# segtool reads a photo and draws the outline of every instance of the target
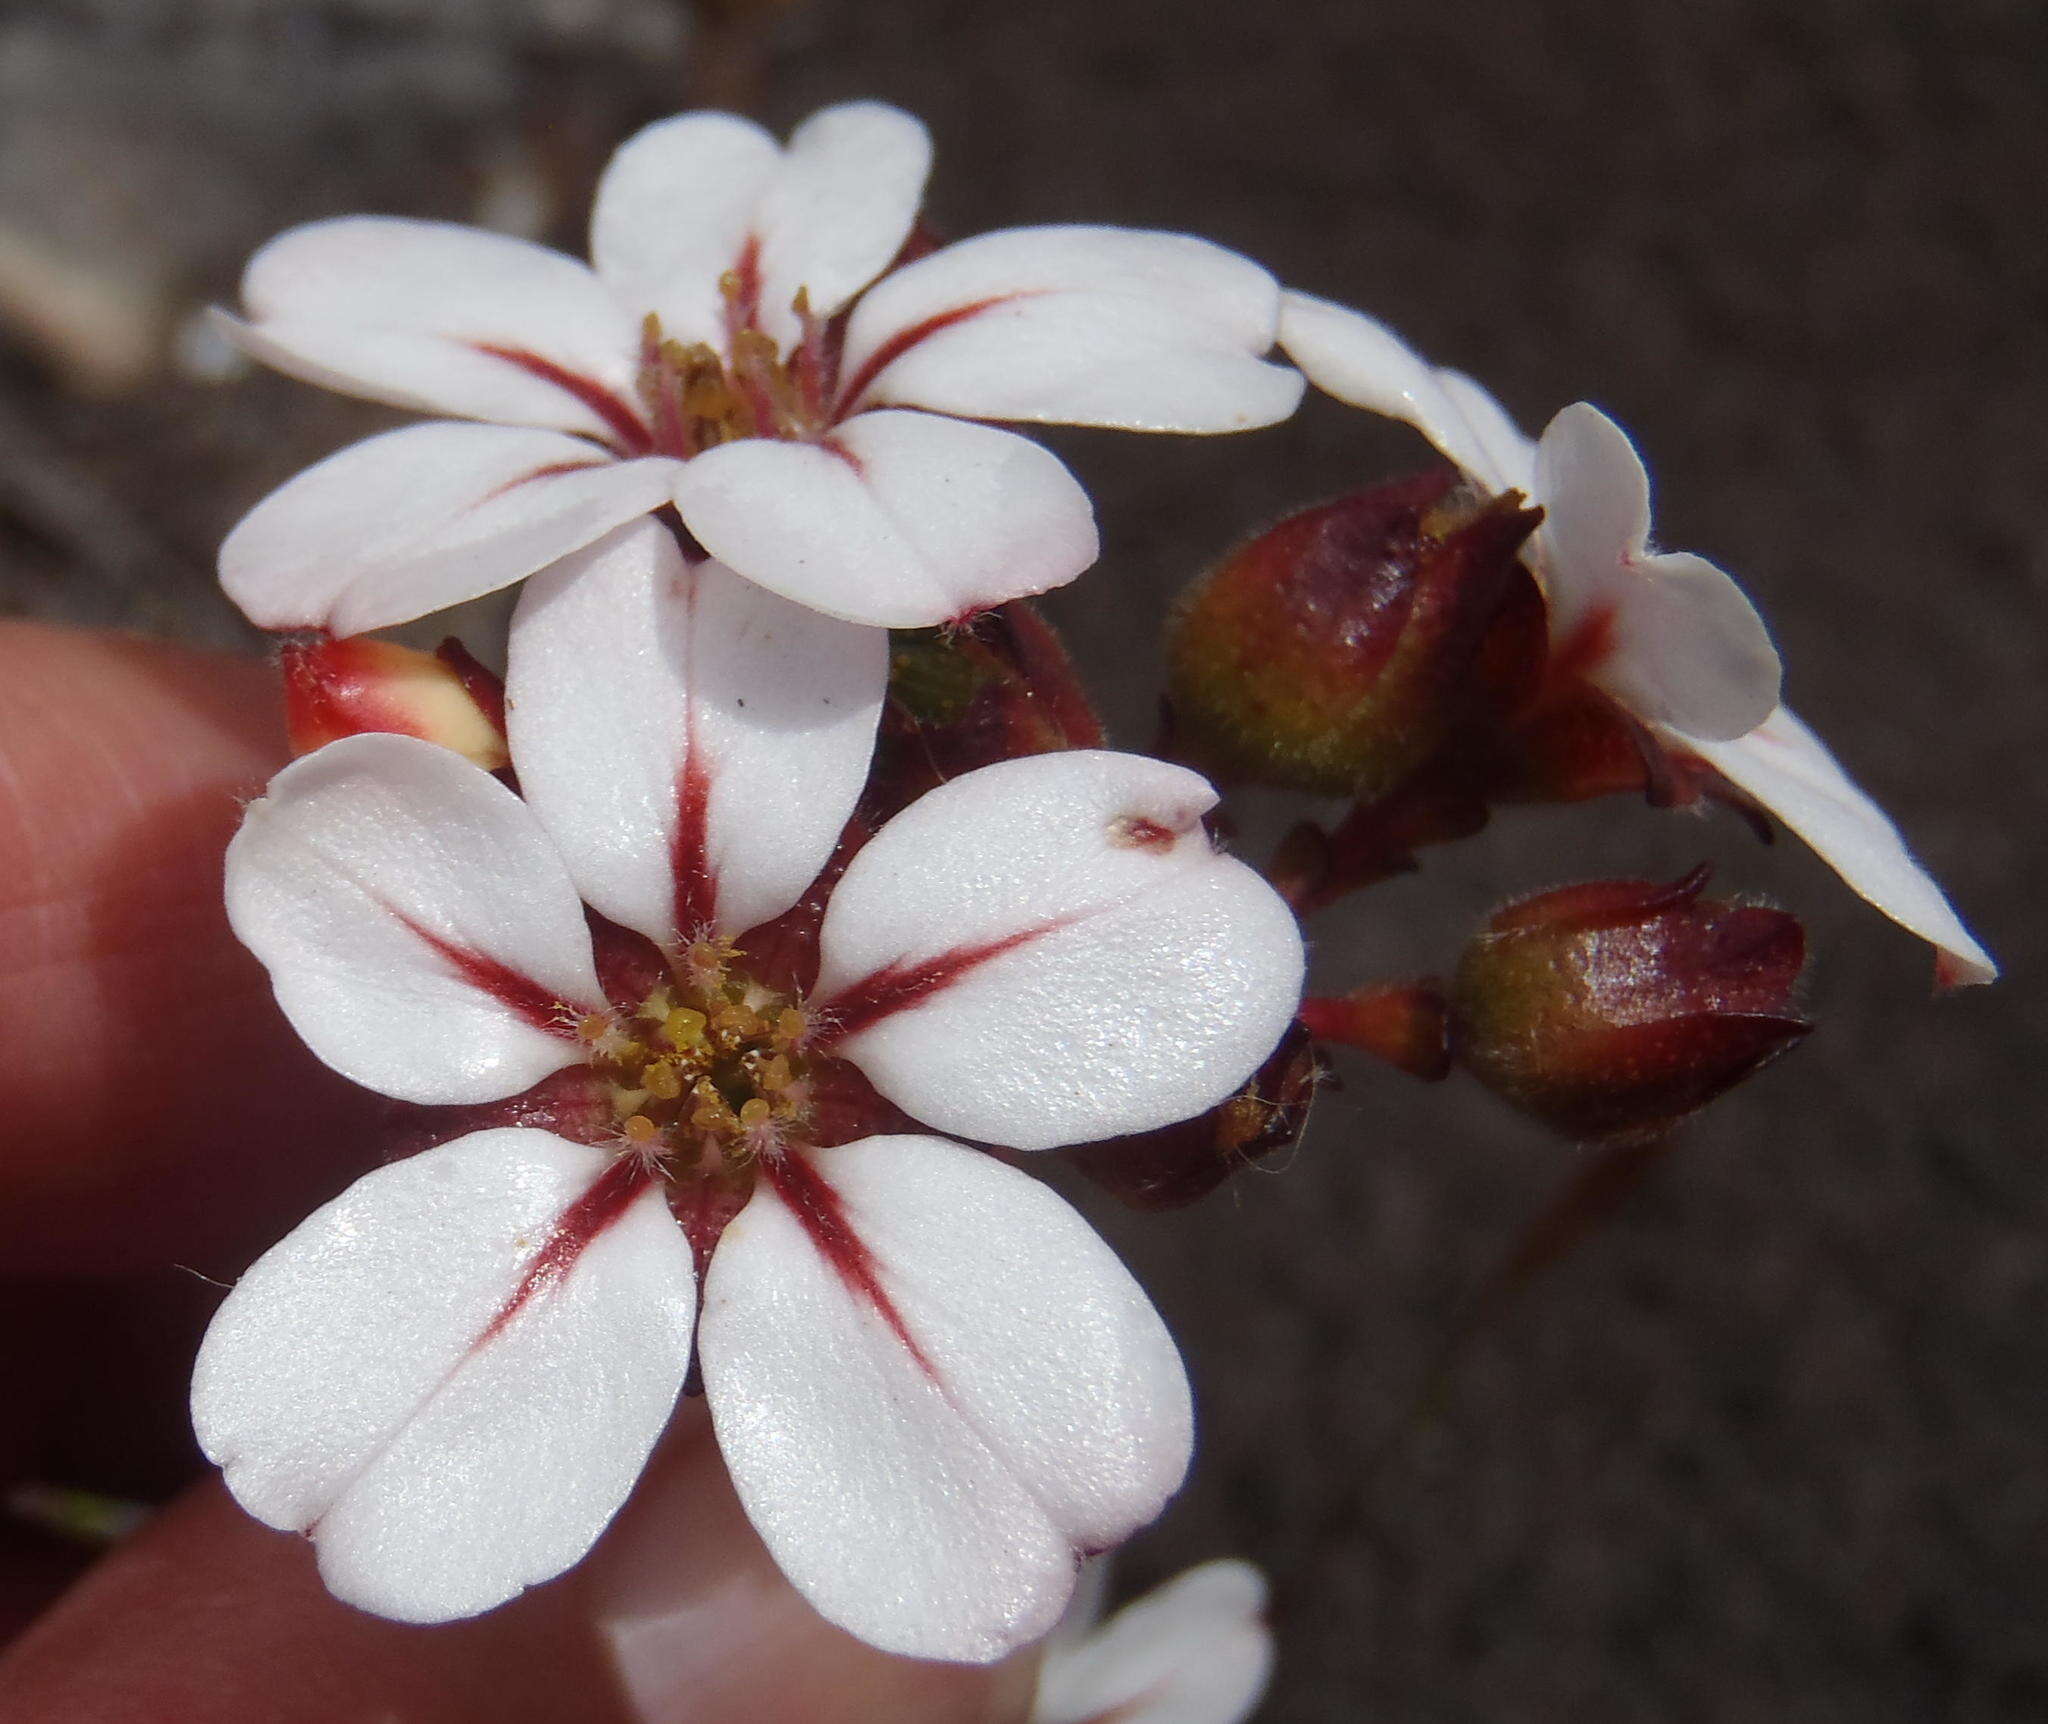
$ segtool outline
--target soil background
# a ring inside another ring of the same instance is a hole
[[[1320,928],[1315,961],[1330,982],[1443,966],[1491,900],[1581,873],[1719,865],[1723,887],[1771,894],[1809,918],[1818,1033],[1757,1083],[1713,1109],[1616,1219],[1464,1349],[1426,1417],[1416,1399],[1461,1304],[1573,1159],[1460,1082],[1434,1089],[1348,1065],[1301,1152],[1173,1219],[1095,1212],[1151,1287],[1190,1355],[1204,1422],[1194,1482],[1121,1570],[1132,1586],[1214,1553],[1248,1554],[1272,1573],[1281,1653],[1271,1721],[1756,1720],[1874,1724],[2048,1717],[2041,1566],[2048,1533],[2048,1206],[2040,1154],[2043,774],[2048,381],[2047,12],[2025,0],[1287,2],[1192,7],[1183,0],[812,0],[776,15],[758,44],[652,0],[17,0],[0,6],[0,610],[261,649],[211,587],[211,548],[242,509],[297,468],[393,416],[260,374],[229,375],[192,311],[231,292],[246,252],[288,222],[363,209],[492,222],[576,248],[582,200],[613,141],[690,100],[746,101],[780,127],[825,101],[872,93],[923,114],[939,141],[932,210],[943,232],[1075,219],[1192,229],[1252,252],[1294,284],[1360,304],[1493,387],[1528,426],[1585,397],[1634,429],[1657,477],[1659,534],[1737,570],[1778,630],[1792,700],[1893,814],[2009,971],[2004,985],[1929,1004],[1927,954],[1839,888],[1797,845],[1619,804],[1513,816]],[[1316,402],[1287,428],[1212,442],[1055,435],[1098,496],[1105,562],[1055,603],[1127,744],[1146,743],[1157,689],[1152,623],[1179,584],[1262,519],[1423,460],[1407,433]]]

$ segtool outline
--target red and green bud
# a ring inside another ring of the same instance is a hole
[[[981,615],[970,628],[899,632],[892,641],[891,678],[864,815],[876,825],[932,788],[964,773],[1002,760],[1073,748],[1101,747],[1104,732],[1059,636],[1027,601],[1015,601]]]
[[[1268,1060],[1235,1094],[1201,1115],[1157,1130],[1075,1147],[1064,1153],[1090,1179],[1132,1207],[1155,1211],[1185,1207],[1211,1192],[1239,1172],[1298,1143],[1305,1129],[1312,1101],[1325,1069],[1307,1030],[1292,1026]]]
[[[371,636],[286,643],[281,654],[288,739],[295,753],[304,754],[343,737],[372,732],[409,735],[440,744],[494,772],[508,764],[502,683],[452,638],[431,654]]]
[[[1500,910],[1467,947],[1450,988],[1450,1047],[1453,1059],[1514,1107],[1575,1140],[1621,1141],[1658,1135],[1801,1041],[1813,1026],[1791,1012],[1804,962],[1804,932],[1796,918],[1779,910],[1702,897],[1708,871],[1703,867],[1672,885],[1638,880],[1599,881],[1546,892]]]
[[[1169,632],[1169,706],[1174,750],[1220,779],[1371,800],[1391,791],[1500,700],[1499,677],[1520,677],[1527,656],[1518,626],[1505,655],[1488,641],[1507,618],[1522,544],[1541,517],[1513,495],[1481,503],[1444,471],[1346,496],[1289,517],[1234,552],[1182,596]]]

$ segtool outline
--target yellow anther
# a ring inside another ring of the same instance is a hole
[[[777,1018],[775,1027],[777,1045],[784,1047],[794,1047],[802,1042],[807,1032],[808,1022],[806,1013],[797,1008],[791,1007],[781,1011]]]
[[[655,1143],[659,1135],[658,1129],[654,1122],[643,1114],[635,1113],[624,1121],[622,1131],[627,1141],[636,1148],[646,1148]]]
[[[767,1101],[759,1097],[754,1097],[745,1102],[739,1110],[738,1119],[742,1129],[750,1131],[759,1129],[769,1123],[773,1110]]]
[[[790,1061],[785,1057],[778,1054],[765,1062],[761,1067],[756,1080],[759,1087],[772,1094],[785,1090],[793,1080],[793,1071]]]
[[[758,1015],[743,1005],[735,1003],[723,1007],[711,1018],[711,1029],[721,1040],[735,1044],[749,1040],[759,1035],[764,1027]]]
[[[643,1086],[652,1097],[662,1100],[676,1100],[683,1094],[683,1082],[675,1066],[666,1061],[656,1061],[649,1064],[641,1074]]]
[[[613,1021],[607,1014],[593,1013],[580,1016],[575,1026],[578,1038],[588,1043],[596,1043],[604,1039],[613,1027]]]
[[[701,1048],[706,1038],[707,1018],[703,1012],[687,1007],[676,1007],[666,1012],[661,1033],[671,1047],[679,1051],[688,1051]]]

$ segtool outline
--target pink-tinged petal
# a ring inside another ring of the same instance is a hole
[[[1227,1558],[1193,1568],[1131,1603],[1091,1633],[1056,1635],[1047,1645],[1029,1724],[1238,1724],[1258,1706],[1272,1671],[1272,1636],[1264,1620],[1266,1586],[1258,1570],[1249,1563]]]
[[[630,525],[530,582],[513,622],[508,673],[508,729],[524,795],[549,830],[587,902],[666,947],[706,932],[734,936],[789,909],[823,868],[857,799],[868,769],[888,675],[887,632],[838,622],[792,604],[710,562],[688,566],[671,534],[651,522]]]
[[[1943,987],[1989,983],[1999,974],[1995,962],[1964,926],[1936,883],[1914,858],[1895,824],[1849,777],[1813,732],[1788,709],[1781,707],[1751,733],[1732,741],[1710,741],[1670,732],[1666,739],[1705,761],[1764,806],[1809,845],[1856,892],[1891,919],[1938,949],[1937,978]]]
[[[394,218],[348,217],[292,228],[256,252],[241,284],[247,323],[223,320],[229,333],[256,356],[287,372],[347,393],[435,413],[581,433],[630,452],[645,445],[634,393],[638,361],[638,314],[623,308],[590,269],[569,257],[519,239],[450,224]]]
[[[890,627],[926,627],[1065,584],[1092,563],[1100,548],[1089,498],[1062,464],[1041,446],[1011,432],[920,413],[880,411],[860,414],[837,428],[822,445],[749,439],[725,444],[689,462],[677,481],[676,500],[683,519],[706,549],[745,577],[801,605],[853,622]]]
[[[367,734],[334,742],[284,769],[250,808],[225,857],[227,909],[236,934],[269,969],[280,1006],[315,1054],[352,1080],[401,1100],[432,1104],[484,1102],[513,1095],[582,1057],[572,1031],[576,1016],[605,1009],[580,902],[566,870],[534,815],[493,776],[439,745],[393,734]]]
[[[1285,419],[1297,406],[1303,385],[1297,372],[1260,359],[1274,342],[1280,291],[1265,270],[1236,254],[1188,235],[1102,227],[1008,229],[951,245],[880,281],[857,305],[849,324],[843,367],[845,405],[898,404],[981,418],[1201,433],[1243,430]]]
[[[349,446],[292,479],[257,505],[230,533],[220,552],[221,585],[253,622],[270,629],[316,628],[343,636],[391,626],[507,586],[668,500],[681,463],[661,458],[616,461],[588,441],[544,430],[443,421],[392,431]]]
[[[1279,345],[1317,388],[1348,404],[1411,424],[1469,477],[1489,492],[1530,489],[1534,447],[1489,393],[1463,374],[1433,367],[1381,322],[1353,310],[1312,296],[1291,292],[1284,295],[1279,330]]]
[[[1592,634],[1602,649],[1588,674],[1642,718],[1720,741],[1740,737],[1762,722],[1777,704],[1780,663],[1761,617],[1733,580],[1712,563],[1691,554],[1649,552],[1650,503],[1648,474],[1627,435],[1599,410],[1580,402],[1554,416],[1536,450],[1534,495],[1546,511],[1536,544],[1554,641],[1573,644]]]
[[[1232,1093],[1270,1052],[1298,1006],[1304,956],[1294,916],[1255,871],[1215,851],[1200,821],[1216,794],[1197,774],[1146,758],[1103,751],[1068,751],[1008,761],[966,774],[931,792],[887,824],[854,858],[827,906],[816,1005],[821,1023],[886,1098],[933,1127],[1019,1149],[1039,1149],[1148,1130],[1198,1113]]]
[[[983,1662],[1050,1630],[1070,1596],[1080,1556],[1115,1544],[1156,1515],[1185,1473],[1191,1439],[1188,1387],[1173,1343],[1137,1283],[1078,1215],[1039,1183],[983,1154],[930,1137],[886,1137],[789,1157],[773,1165],[717,1246],[707,1275],[699,1350],[712,1414],[739,1495],[785,1575],[825,1617],[874,1645],[904,1655]]]
[[[909,115],[879,102],[861,101],[824,109],[797,127],[761,202],[753,228],[758,237],[758,322],[787,353],[802,330],[790,307],[799,289],[805,290],[813,313],[830,317],[880,274],[899,253],[914,223],[931,163],[931,142],[923,124]]]
[[[479,1132],[374,1171],[313,1215],[249,1269],[218,1310],[197,1359],[193,1390],[194,1431],[242,1507],[271,1526],[310,1534],[329,1590],[353,1605],[401,1621],[438,1622],[483,1612],[578,1562],[627,1497],[674,1404],[689,1365],[695,1298],[694,1262],[661,1194],[635,1162],[525,1128]]]
[[[657,315],[667,336],[685,342],[723,343],[727,324],[719,284],[722,273],[739,267],[761,199],[776,176],[783,155],[774,138],[754,123],[723,112],[694,112],[658,122],[640,131],[615,153],[599,184],[592,216],[591,253],[596,271],[637,318],[650,311]]]

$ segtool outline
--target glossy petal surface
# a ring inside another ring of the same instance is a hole
[[[1216,794],[1197,774],[1152,760],[1104,751],[1070,751],[1005,762],[955,778],[892,820],[854,859],[833,895],[823,927],[819,1011],[842,1026],[841,1048],[891,1100],[931,1126],[1014,1148],[1039,1149],[1149,1129],[1197,1113],[1228,1095],[1267,1056],[1298,1004],[1303,958],[1296,921],[1267,884],[1243,864],[1215,852],[1200,821]]]
[[[563,430],[617,442],[623,420],[632,421],[639,334],[638,314],[623,307],[588,268],[575,260],[525,241],[453,224],[380,217],[345,217],[294,228],[260,248],[247,267],[241,288],[248,323],[228,325],[235,337],[264,361],[318,384],[427,412]]]
[[[1762,804],[1810,846],[1855,891],[1892,920],[1938,948],[1938,976],[1945,985],[1983,984],[1996,978],[1997,964],[1965,927],[1934,880],[1914,858],[1894,823],[1848,775],[1811,730],[1790,711],[1780,706],[1757,730],[1731,742],[1709,742],[1675,733],[1670,739],[1703,759]]]
[[[655,1186],[621,1180],[610,1157],[537,1130],[482,1131],[374,1171],[310,1217],[250,1269],[219,1309],[199,1355],[192,1394],[195,1431],[241,1505],[268,1524],[312,1536],[329,1590],[358,1607],[409,1622],[439,1622],[484,1611],[577,1562],[626,1498],[670,1412],[688,1366],[696,1284],[691,1254]]]
[[[849,408],[876,403],[908,405],[979,418],[1102,425],[1153,431],[1224,432],[1270,424],[1291,414],[1303,388],[1297,373],[1259,358],[1273,345],[1279,290],[1268,273],[1241,256],[1190,236],[1116,228],[1049,227],[1006,230],[954,244],[881,281],[857,306],[849,326],[844,364]]]
[[[920,413],[880,411],[860,414],[837,428],[823,444],[747,440],[726,444],[689,462],[677,480],[676,502],[691,531],[714,556],[746,577],[795,602],[847,621],[890,627],[927,627],[1063,584],[1089,566],[1099,550],[1091,504],[1071,474],[1045,449],[1014,433]]]
[[[700,1347],[709,1403],[741,1499],[783,1571],[825,1617],[886,1651],[966,1661],[988,1661],[1050,1629],[1068,1601],[1080,1553],[1114,1544],[1155,1515],[1183,1476],[1191,1443],[1188,1390],[1175,1347],[1139,1286],[1083,1220],[1039,1183],[983,1154],[937,1139],[895,1136],[802,1155],[790,1173],[764,1182],[719,1243],[707,1275]]]
[[[799,898],[828,859],[865,780],[887,677],[886,632],[842,623],[792,604],[712,563],[687,565],[671,534],[652,522],[631,525],[528,583],[513,625],[508,673],[508,726],[525,796],[550,831],[588,903],[667,947],[706,930],[730,937],[779,914]]]
[[[667,500],[681,463],[657,458],[616,461],[587,441],[551,431],[444,421],[399,429],[347,447],[288,481],[241,520],[222,546],[222,586],[252,620],[268,629],[315,628],[346,635],[392,626],[511,584]]]
[[[512,1095],[581,1057],[562,1017],[604,1008],[580,901],[567,871],[532,813],[496,779],[449,750],[411,737],[374,733],[339,740],[287,766],[249,809],[226,855],[226,906],[236,934],[269,969],[280,1005],[306,1043],[335,1070],[381,1093],[420,1103],[482,1102]]]

